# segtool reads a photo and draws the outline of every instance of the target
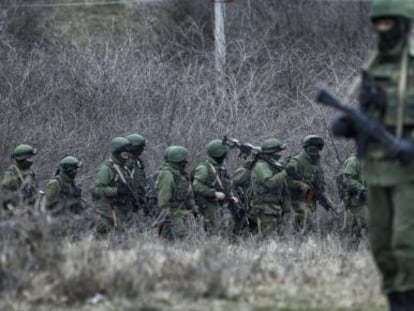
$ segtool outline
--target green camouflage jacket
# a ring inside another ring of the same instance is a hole
[[[158,204],[160,208],[191,210],[196,211],[197,209],[195,204],[193,191],[191,185],[190,176],[175,164],[171,162],[165,162],[162,167],[158,170],[155,187],[158,194]]]
[[[74,179],[61,172],[47,183],[45,193],[46,204],[46,208],[53,211],[57,213],[62,213],[68,211],[75,213],[80,213],[82,209],[81,193],[81,189],[75,184]]]

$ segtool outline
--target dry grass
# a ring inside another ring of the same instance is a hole
[[[157,238],[155,232],[149,231],[138,235],[132,231],[121,235],[115,234],[106,240],[97,240],[91,236],[85,235],[78,240],[58,239],[53,235],[54,222],[41,215],[13,223],[13,229],[7,228],[9,237],[2,240],[0,246],[0,272],[2,279],[0,290],[1,299],[0,309],[5,310],[215,310],[383,310],[385,303],[379,291],[379,279],[365,244],[361,245],[358,251],[350,251],[343,247],[343,239],[332,233],[321,237],[316,235],[302,238],[292,236],[261,241],[251,238],[232,243],[221,238],[199,238],[197,233],[188,241],[171,244]],[[102,293],[105,298],[95,306],[89,301],[96,293]]]

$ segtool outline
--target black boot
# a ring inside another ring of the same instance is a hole
[[[392,292],[388,294],[388,300],[390,308],[390,311],[409,311],[409,309],[406,309],[404,301],[404,293],[396,292]]]
[[[408,311],[414,311],[414,290],[412,290],[404,293],[405,297],[406,309]]]
[[[388,295],[388,299],[390,307],[390,311],[414,311],[414,291],[408,291],[406,292],[393,292],[389,294]]]

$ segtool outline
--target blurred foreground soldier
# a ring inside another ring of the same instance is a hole
[[[324,173],[320,161],[320,153],[323,149],[324,145],[324,140],[319,136],[311,134],[305,137],[302,144],[303,150],[298,154],[290,159],[287,164],[286,169],[290,177],[294,177],[294,181],[289,178],[289,185],[292,201],[292,205],[295,216],[294,226],[297,231],[304,233],[311,231],[315,231],[315,221],[314,217],[317,205],[316,191],[320,192],[325,199],[327,208],[333,208],[333,202],[325,192],[325,184]]]
[[[161,212],[153,226],[158,227],[158,232],[160,236],[166,239],[174,241],[183,239],[187,237],[189,233],[188,224],[188,217],[193,213],[199,213],[195,204],[194,197],[189,174],[185,170],[187,163],[187,159],[189,155],[187,149],[181,146],[169,146],[165,152],[165,161],[157,173],[156,188],[158,195],[158,202]]]
[[[391,310],[414,310],[414,166],[412,162],[407,164],[390,156],[385,146],[368,140],[363,170],[368,185],[369,233],[372,252],[377,265],[383,276],[383,288],[388,297]],[[412,144],[414,136],[414,59],[414,46],[410,39],[411,21],[414,16],[414,0],[373,0],[370,17],[374,28],[378,36],[378,49],[364,69],[359,90],[359,99],[360,109],[372,119],[376,120],[398,139],[404,139]],[[334,133],[339,136],[356,137],[360,134],[350,118],[345,115],[336,119],[333,125]],[[400,152],[406,152],[403,148]]]
[[[81,190],[75,183],[75,178],[78,172],[78,169],[82,167],[83,164],[76,158],[72,156],[67,156],[60,161],[56,174],[56,176],[49,181],[46,186],[45,195],[46,208],[55,215],[63,214],[68,212],[77,214],[81,213],[83,209],[81,195]]]
[[[131,189],[131,177],[125,165],[128,159],[132,157],[130,150],[131,146],[128,140],[122,137],[115,137],[111,143],[111,155],[110,159],[104,162],[98,169],[96,177],[95,185],[92,191],[93,198],[96,203],[97,212],[100,216],[100,220],[97,226],[97,232],[100,234],[107,234],[112,228],[121,229],[126,227],[134,211],[134,198]]]
[[[131,150],[132,158],[127,161],[126,166],[128,169],[132,178],[132,189],[135,194],[135,198],[137,198],[139,202],[134,202],[136,210],[142,210],[146,215],[150,213],[151,206],[155,205],[156,199],[152,193],[147,181],[146,176],[144,163],[140,157],[144,150],[146,145],[146,141],[144,137],[138,134],[131,134],[126,137],[131,145]]]
[[[5,172],[1,185],[2,191],[5,198],[4,207],[11,212],[20,204],[26,204],[33,205],[37,199],[38,183],[36,179],[35,174],[31,169],[33,163],[32,158],[38,152],[32,146],[23,144],[16,147],[11,156],[15,163],[9,167]]]
[[[281,157],[281,153],[287,147],[275,138],[271,138],[264,141],[261,149],[262,151],[254,165],[251,172],[251,179],[252,195],[250,204],[253,212],[256,218],[258,233],[266,237],[277,234],[281,235],[284,231],[283,216],[284,212],[284,206],[288,206],[284,201],[290,199],[286,196],[287,182],[287,175],[283,167],[278,161]]]
[[[207,149],[208,158],[194,169],[193,187],[196,201],[204,218],[206,231],[211,234],[217,234],[219,229],[223,229],[229,233],[233,230],[234,224],[234,219],[236,218],[238,199],[233,195],[230,178],[224,165],[224,161],[227,155],[228,147],[223,144],[221,140],[216,139],[209,142],[206,147]]]
[[[350,223],[353,237],[359,240],[362,236],[363,231],[367,229],[368,219],[368,209],[366,204],[367,190],[366,184],[363,178],[361,164],[358,158],[354,155],[352,155],[344,162],[337,177],[338,191],[347,211],[350,211],[351,215]]]

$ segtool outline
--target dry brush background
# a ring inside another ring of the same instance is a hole
[[[78,177],[86,195],[91,186],[96,166],[108,156],[108,145],[112,137],[137,132],[149,139],[145,157],[150,174],[161,164],[164,148],[171,144],[183,144],[191,150],[191,167],[204,157],[204,146],[209,140],[227,134],[258,145],[267,137],[276,136],[288,144],[287,154],[295,154],[300,148],[301,139],[308,133],[318,133],[326,139],[327,145],[323,153],[326,173],[333,193],[333,176],[340,163],[352,151],[352,145],[332,140],[326,126],[334,112],[313,103],[316,83],[323,81],[342,95],[357,72],[374,41],[367,20],[367,2],[291,0],[240,0],[227,5],[226,27],[228,60],[224,93],[216,93],[214,69],[211,2],[204,0],[174,0],[163,3],[136,6],[126,5],[91,7],[35,8],[0,8],[0,98],[2,110],[0,117],[0,173],[7,167],[12,149],[19,143],[30,143],[40,149],[34,167],[43,185],[52,174],[59,159],[66,154],[75,155],[87,164]],[[300,239],[259,242],[253,239],[235,244],[221,240],[194,238],[187,243],[171,246],[159,241],[151,232],[138,237],[133,233],[119,244],[118,236],[105,242],[86,237],[77,242],[55,241],[44,222],[51,222],[40,215],[39,219],[3,225],[0,247],[0,310],[54,310],[75,308],[79,310],[234,310],[315,309],[380,310],[385,304],[379,293],[378,277],[365,245],[357,251],[346,251],[337,234]],[[95,292],[103,292],[108,299],[95,306],[84,304]],[[228,164],[232,170],[241,163],[234,154]]]

